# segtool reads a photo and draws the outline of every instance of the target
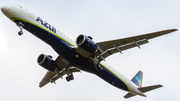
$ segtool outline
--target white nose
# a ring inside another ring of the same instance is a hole
[[[1,7],[1,11],[8,17],[10,17],[11,13],[11,11],[10,6],[3,6],[5,7]]]
[[[1,7],[1,11],[4,13],[6,13],[7,12],[9,7],[5,6],[3,7]],[[10,10],[10,9],[9,8],[9,10]]]

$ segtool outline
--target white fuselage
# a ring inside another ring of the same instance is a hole
[[[5,6],[7,7],[2,7],[1,9],[6,16],[13,21],[17,20],[20,21],[35,25],[36,26],[43,30],[44,30],[55,36],[59,38],[65,42],[69,44],[73,47],[77,47],[75,43],[70,39],[68,38],[62,33],[53,26],[47,22],[45,20],[34,14],[28,10],[20,6]],[[108,70],[108,72],[113,73],[111,74],[120,80],[126,85],[128,89],[127,91],[132,93],[135,94],[143,96],[145,96],[142,92],[137,89],[138,87],[132,82],[124,76],[109,66],[105,64],[107,63],[103,62],[100,63],[103,67],[104,65],[104,69]],[[30,32],[35,35],[39,33],[33,32],[35,33],[33,33],[30,31]],[[111,83],[113,85],[115,85],[113,81],[112,82],[108,82]],[[29,31],[34,29],[29,28],[28,32]],[[45,42],[49,44],[46,40]]]

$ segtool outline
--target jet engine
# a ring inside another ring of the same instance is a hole
[[[37,60],[38,64],[44,68],[50,71],[54,71],[57,67],[57,66],[56,62],[51,58],[53,57],[43,54],[39,55],[39,56]]]
[[[93,54],[97,51],[97,47],[96,43],[92,40],[93,38],[89,36],[83,35],[82,34],[78,36],[76,40],[76,42],[77,46],[83,49],[88,52]]]

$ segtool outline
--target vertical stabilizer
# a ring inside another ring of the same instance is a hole
[[[132,79],[131,81],[138,86],[137,91],[131,92],[129,92],[123,97],[127,99],[128,98],[138,95],[146,97],[146,95],[144,95],[144,93],[161,87],[163,86],[159,84],[160,85],[156,85],[150,86],[142,87],[142,83],[143,73],[142,71],[139,71]]]
[[[143,72],[140,70],[132,79],[131,81],[139,87],[142,87],[142,84]]]

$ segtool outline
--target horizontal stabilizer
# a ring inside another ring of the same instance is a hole
[[[152,86],[143,87],[137,88],[137,89],[143,93],[153,90],[164,86],[160,85],[154,85]],[[126,97],[126,99],[137,95],[132,93],[127,93],[124,97],[125,99]],[[144,97],[146,97],[145,95]]]
[[[145,92],[146,92],[159,88],[164,86],[160,85],[152,85],[154,86],[150,86],[138,88],[138,90],[139,90],[144,93]]]
[[[125,99],[126,97],[126,99],[137,95],[131,93],[127,93],[124,97]]]

